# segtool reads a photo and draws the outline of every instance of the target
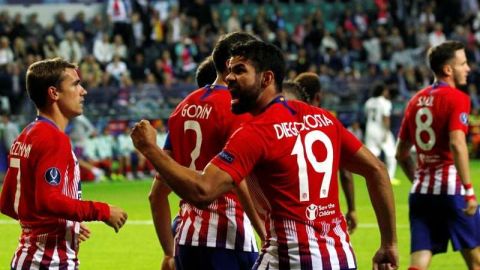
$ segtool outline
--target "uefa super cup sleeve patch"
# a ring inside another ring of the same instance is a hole
[[[230,164],[233,163],[234,159],[235,159],[233,155],[230,153],[224,150],[222,151],[217,155],[221,158],[219,159],[221,159],[226,162]]]
[[[468,114],[464,112],[465,113],[461,113],[460,116],[460,120],[462,124],[467,125],[468,125],[468,118],[469,118]]]
[[[61,177],[60,173],[58,169],[54,167],[47,169],[44,175],[44,177],[47,183],[53,186],[57,186],[60,183]]]

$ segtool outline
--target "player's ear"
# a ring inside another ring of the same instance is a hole
[[[448,76],[451,76],[453,73],[453,67],[452,69],[451,65],[447,64],[443,66],[443,73]]]
[[[271,71],[265,71],[264,73],[263,71],[262,82],[261,86],[264,87],[268,86],[269,84],[273,83],[274,77],[273,72]]]
[[[50,86],[47,90],[47,94],[50,99],[54,100],[58,100],[59,96],[58,91],[57,93],[57,88],[53,86]]]

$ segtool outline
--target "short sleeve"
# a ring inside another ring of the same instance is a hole
[[[470,100],[468,96],[461,94],[463,95],[457,95],[458,97],[455,102],[451,103],[452,109],[452,113],[450,114],[449,125],[449,131],[461,130],[467,133],[468,129],[468,120],[470,109]]]
[[[266,146],[260,136],[249,126],[242,126],[232,135],[223,149],[217,156],[213,158],[212,163],[230,175],[236,184],[240,183],[244,177],[250,173],[257,162],[264,154]]]
[[[344,127],[340,124],[341,145],[341,152],[342,156],[353,156],[362,146],[362,142],[357,138],[349,131]]]

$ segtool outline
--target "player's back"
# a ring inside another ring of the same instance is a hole
[[[219,153],[229,137],[245,120],[250,119],[251,115],[234,115],[231,111],[231,96],[226,86],[208,85],[193,92],[180,103],[172,114],[168,121],[169,131],[166,148],[170,150],[174,159],[182,165],[199,171],[203,169],[214,156]],[[178,240],[180,245],[203,246],[232,249],[246,251],[257,251],[254,234],[248,218],[244,212],[237,197],[232,191],[218,198],[205,209],[200,210],[182,199],[180,214],[182,221],[178,230]]]
[[[195,91],[185,98],[177,107],[170,117],[168,122],[169,130],[169,138],[172,149],[173,158],[182,165],[197,170],[201,171],[215,155],[219,153],[229,137],[234,130],[239,127],[241,123],[250,118],[248,115],[234,115],[231,111],[231,97],[226,86],[216,86],[212,85],[201,88]]]
[[[442,84],[435,84],[420,91],[414,96],[408,104],[403,121],[399,136],[403,140],[407,140],[414,144],[417,151],[418,168],[420,175],[416,180],[420,179],[423,184],[419,183],[414,185],[411,189],[423,193],[435,193],[433,194],[445,193],[452,194],[459,191],[461,186],[459,180],[456,176],[456,171],[450,147],[449,132],[458,129],[467,132],[468,124],[468,113],[470,109],[470,101],[468,96],[459,90]],[[434,179],[439,183],[433,184],[433,180],[421,180],[426,175]],[[447,181],[450,183],[446,186]]]
[[[252,173],[248,180],[249,187],[259,206],[266,214],[266,224],[268,241],[267,252],[289,259],[280,259],[280,266],[271,264],[272,267],[283,269],[309,268],[320,269],[320,262],[327,260],[332,268],[355,268],[355,260],[351,250],[345,221],[339,207],[337,174],[341,153],[345,150],[343,144],[350,143],[354,146],[344,154],[353,154],[362,144],[342,126],[342,124],[325,110],[297,101],[285,101],[279,96],[263,113],[246,123],[233,136],[222,153],[214,160],[215,164],[229,171],[230,175]],[[298,249],[311,262],[305,263],[298,255]],[[231,163],[233,167],[223,166],[222,164]]]

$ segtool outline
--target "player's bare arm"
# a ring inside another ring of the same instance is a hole
[[[172,233],[171,224],[171,214],[168,196],[171,191],[169,187],[163,181],[157,173],[154,179],[149,196],[149,201],[154,225],[157,235],[159,241],[162,247],[164,254],[164,261],[174,257],[174,241]]]
[[[399,139],[398,142],[396,152],[396,158],[398,162],[398,163],[407,177],[411,183],[413,183],[416,166],[414,161],[410,153],[410,149],[411,149],[413,145],[409,142]]]
[[[249,192],[246,181],[244,180],[240,182],[237,188],[235,188],[236,193],[242,205],[244,210],[251,222],[255,230],[259,236],[263,244],[266,237],[266,233],[264,223],[265,222],[261,219],[256,210],[252,199]]]
[[[377,221],[379,225],[381,236],[381,245],[379,249],[376,253],[373,259],[373,269],[398,269],[398,254],[395,211],[393,191],[392,190],[387,171],[384,164],[380,161],[363,145],[348,162],[342,162],[349,171],[363,176],[366,180],[367,186],[372,204],[377,217]]]
[[[156,131],[147,120],[142,120],[137,123],[132,131],[131,136],[133,142],[135,146],[153,165],[174,192],[183,198],[189,201],[198,207],[203,208],[207,206],[222,194],[234,188],[234,182],[229,174],[221,170],[216,166],[212,164],[208,164],[204,171],[200,173],[182,166],[176,162],[164,151],[156,144]]]
[[[459,176],[466,191],[465,200],[466,198],[467,206],[464,212],[468,215],[474,215],[477,209],[478,205],[470,178],[468,150],[466,142],[465,133],[460,130],[454,130],[449,133],[450,143],[450,148],[452,152],[456,168]]]

